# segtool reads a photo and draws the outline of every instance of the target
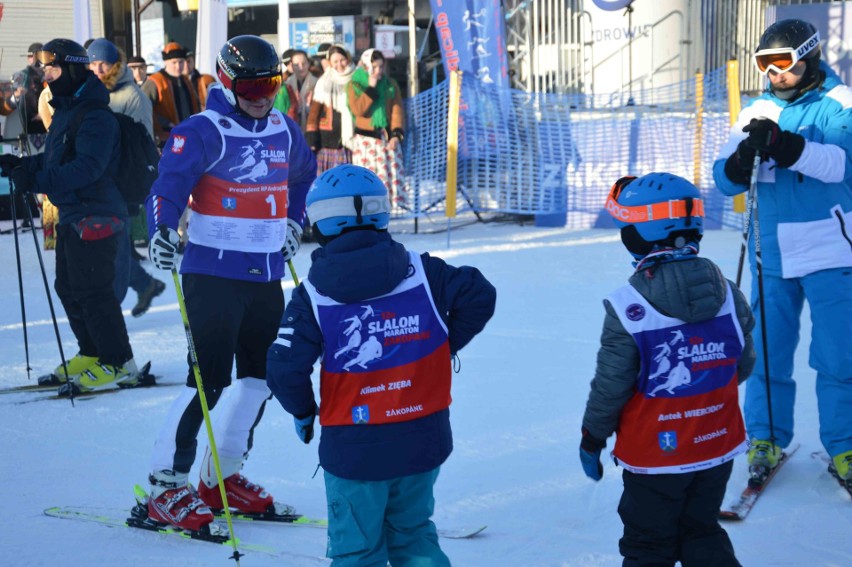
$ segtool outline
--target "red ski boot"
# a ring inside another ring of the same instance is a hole
[[[167,490],[155,498],[151,497],[148,502],[148,515],[151,520],[187,530],[196,531],[202,530],[213,521],[214,517],[211,511],[199,497],[198,493],[190,485]]]
[[[250,483],[241,473],[236,473],[225,479],[224,483],[229,507],[237,509],[242,512],[252,514],[260,514],[274,508],[273,498],[263,487]],[[219,486],[208,487],[202,480],[199,485],[199,495],[206,505],[215,510],[223,509],[223,505]]]

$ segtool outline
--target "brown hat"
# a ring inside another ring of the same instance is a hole
[[[182,58],[185,59],[188,53],[187,49],[180,44],[176,42],[170,42],[166,44],[162,52],[162,57],[164,61],[166,60]]]

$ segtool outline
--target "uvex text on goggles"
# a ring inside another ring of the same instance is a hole
[[[788,72],[797,62],[801,60],[810,52],[819,47],[819,33],[818,31],[797,48],[789,47],[767,49],[761,50],[755,53],[754,58],[756,65],[761,73],[766,74],[770,69],[780,73]]]

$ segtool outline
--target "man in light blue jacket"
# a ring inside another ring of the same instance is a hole
[[[755,55],[755,63],[768,80],[768,89],[743,109],[714,165],[714,180],[721,191],[729,196],[747,191],[756,152],[762,155],[757,184],[760,235],[754,234],[749,243],[753,280],[756,273],[754,243],[757,236],[761,245],[766,338],[755,332],[758,365],[746,388],[745,409],[746,426],[753,445],[748,455],[751,474],[759,476],[778,464],[782,449],[791,444],[796,383],[793,379],[793,359],[798,341],[803,302],[807,300],[811,312],[812,334],[809,363],[816,370],[821,442],[833,459],[832,467],[841,480],[852,486],[852,306],[852,90],[820,59],[819,33],[812,25],[801,20],[782,20],[765,30]],[[756,317],[764,317],[758,306],[758,285],[751,286]],[[767,374],[770,385],[772,428],[767,397]],[[768,353],[768,371],[763,365],[763,351]]]

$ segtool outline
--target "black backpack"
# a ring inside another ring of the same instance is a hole
[[[158,176],[159,150],[143,124],[134,120],[130,116],[113,112],[106,104],[96,103],[84,103],[77,109],[69,125],[66,146],[72,152],[77,132],[86,114],[90,109],[101,108],[111,112],[119,124],[120,150],[118,170],[113,179],[128,205],[129,213],[134,216],[147,197],[154,182]]]

